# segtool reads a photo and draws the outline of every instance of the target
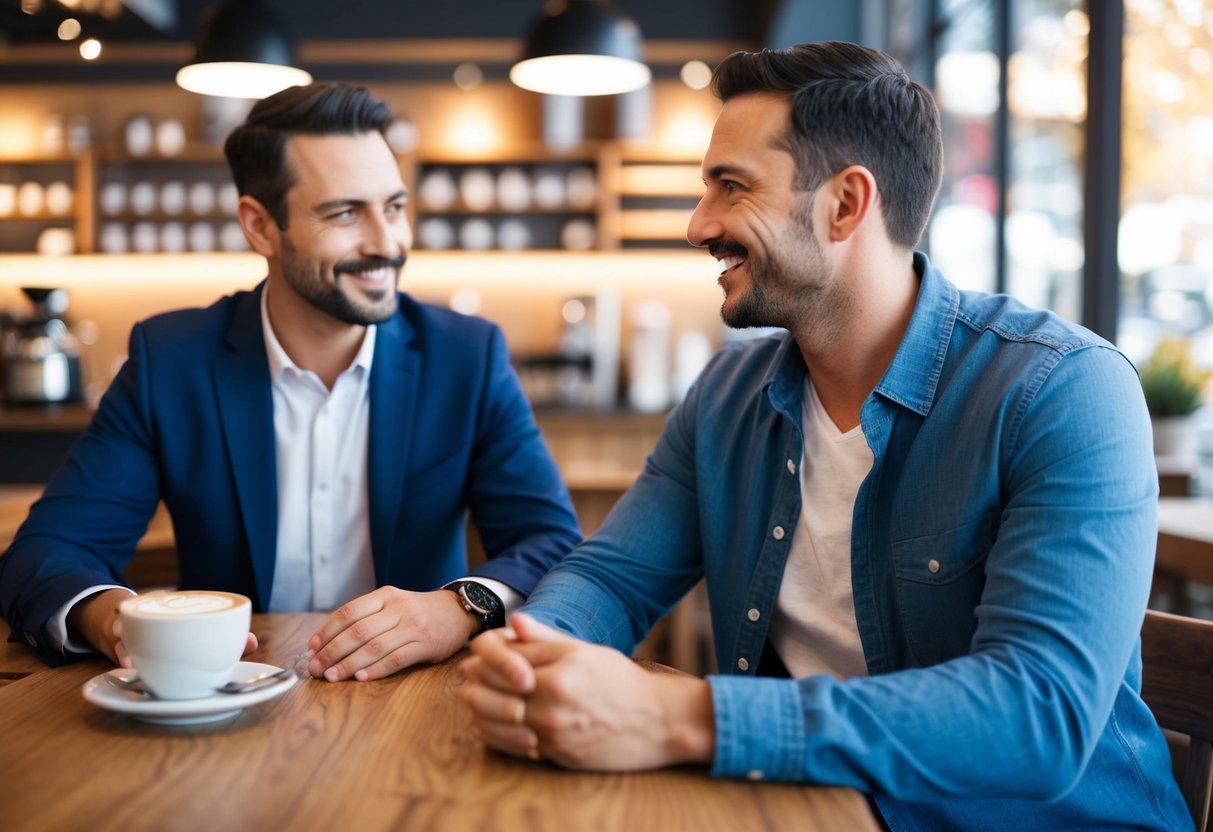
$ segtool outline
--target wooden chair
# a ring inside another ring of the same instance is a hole
[[[1147,610],[1142,631],[1143,682],[1142,696],[1163,729],[1190,737],[1186,763],[1179,783],[1198,830],[1207,830],[1213,789],[1213,622]]]

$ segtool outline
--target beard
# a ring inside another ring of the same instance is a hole
[[[790,224],[770,248],[770,256],[751,255],[745,247],[735,242],[721,242],[708,247],[713,256],[736,255],[747,257],[744,266],[748,271],[749,285],[732,306],[722,303],[721,316],[727,326],[734,328],[765,327],[780,327],[792,330],[803,322],[817,319],[826,307],[833,283],[823,251],[815,236],[808,198],[798,201]]]
[[[340,261],[332,266],[332,283],[327,280],[326,267],[320,262],[305,256],[284,237],[282,244],[282,270],[286,282],[315,309],[342,323],[364,326],[381,323],[395,314],[397,307],[396,283],[406,258],[403,254],[393,258],[373,258]],[[397,273],[390,288],[364,292],[369,302],[359,301],[343,290],[342,275],[389,267]]]

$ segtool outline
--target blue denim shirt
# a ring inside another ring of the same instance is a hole
[[[916,253],[921,285],[913,317],[889,369],[861,409],[861,424],[875,461],[858,492],[853,512],[852,577],[854,605],[869,676],[840,680],[821,674],[797,680],[755,677],[801,505],[798,471],[802,456],[801,400],[806,368],[795,342],[785,334],[722,349],[672,416],[638,480],[597,532],[543,578],[524,609],[574,635],[628,652],[701,577],[706,577],[720,676],[710,676],[717,742],[712,774],[844,785],[872,793],[893,830],[1192,829],[1192,824],[1170,770],[1168,748],[1141,697],[1139,634],[1152,575],[1158,493],[1149,421],[1135,370],[1121,353],[1086,330],[1005,297],[959,291]]]

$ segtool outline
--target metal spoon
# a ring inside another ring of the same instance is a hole
[[[230,681],[214,690],[219,693],[236,694],[248,692],[265,687],[281,679],[286,678],[294,672],[293,668],[283,668],[273,671],[269,671],[242,681]],[[120,688],[148,698],[156,698],[154,694],[138,676],[133,676],[125,679],[110,675],[106,675],[107,680],[112,684]]]

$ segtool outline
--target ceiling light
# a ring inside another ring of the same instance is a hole
[[[623,11],[603,0],[553,0],[546,7],[532,30],[521,60],[510,69],[510,79],[519,87],[546,94],[587,96],[623,93],[638,89],[649,83],[652,73],[643,62],[641,33],[636,22]]]
[[[79,50],[81,57],[85,60],[91,61],[99,57],[102,50],[102,44],[96,39],[91,38],[85,40],[80,43]]]
[[[176,77],[177,84],[186,90],[202,94],[246,99],[263,98],[291,86],[311,83],[312,75],[294,66],[293,50],[282,20],[265,0],[227,0],[208,9],[203,13],[195,42],[195,55],[193,61],[179,70]]]
[[[60,23],[57,31],[57,35],[60,40],[68,41],[73,40],[79,36],[82,30],[81,25],[77,19],[73,18],[67,18]]]

